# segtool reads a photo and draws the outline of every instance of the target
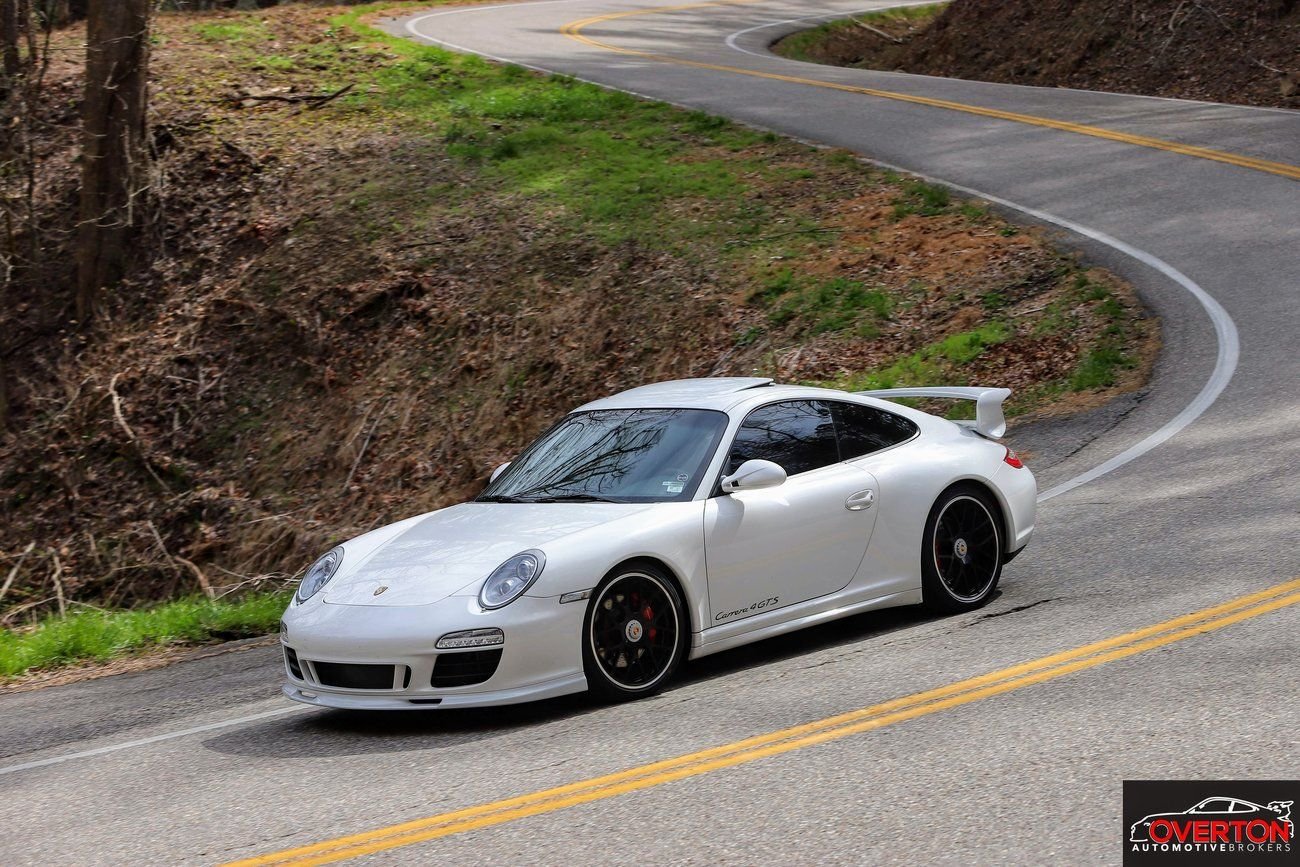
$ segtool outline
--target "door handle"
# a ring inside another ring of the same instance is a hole
[[[875,496],[873,490],[868,489],[851,494],[845,501],[845,508],[852,511],[860,511],[869,508],[874,502]]]

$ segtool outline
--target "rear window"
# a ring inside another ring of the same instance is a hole
[[[869,406],[838,402],[829,402],[832,408],[839,445],[840,460],[850,460],[907,441],[917,434],[918,428],[913,422],[901,416]]]

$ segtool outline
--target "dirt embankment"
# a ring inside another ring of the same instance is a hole
[[[201,576],[218,588],[297,570],[334,541],[465,497],[560,413],[593,397],[661,378],[760,373],[791,380],[833,381],[873,370],[901,385],[914,379],[1011,384],[1029,409],[1064,399],[1098,402],[1141,383],[1155,327],[1119,280],[1083,267],[1044,240],[931,186],[866,168],[845,153],[830,153],[567,80],[550,80],[354,30],[334,10],[289,6],[257,14],[161,15],[152,66],[157,217],[140,241],[138,262],[90,330],[68,325],[71,233],[46,235],[45,273],[10,288],[4,316],[12,416],[0,444],[0,578],[15,574],[0,612],[10,626],[67,604],[131,605],[195,591]],[[52,73],[38,206],[45,226],[70,225],[74,200],[80,35],[68,32]],[[316,111],[295,99],[355,87]]]
[[[1300,108],[1300,3],[1295,0],[1042,0],[1030,3],[1001,0],[956,0],[930,18],[868,18],[868,24],[899,42],[860,26],[827,26],[785,39],[777,50],[815,62],[1011,83],[1102,90],[1265,106]]]

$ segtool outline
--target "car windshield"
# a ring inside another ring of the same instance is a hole
[[[666,502],[687,500],[692,496],[726,426],[727,415],[719,411],[691,409],[619,409],[571,413],[539,439],[484,490],[477,500],[487,502]]]

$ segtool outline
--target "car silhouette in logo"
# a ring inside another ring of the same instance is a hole
[[[1153,823],[1163,819],[1167,823],[1213,820],[1243,824],[1236,827],[1245,827],[1245,823],[1259,820],[1266,823],[1285,823],[1288,838],[1295,830],[1290,818],[1293,801],[1272,801],[1266,806],[1238,798],[1216,796],[1208,798],[1181,812],[1173,812],[1148,815],[1131,826],[1129,842],[1152,842],[1151,829]],[[1155,842],[1163,842],[1157,837]]]

